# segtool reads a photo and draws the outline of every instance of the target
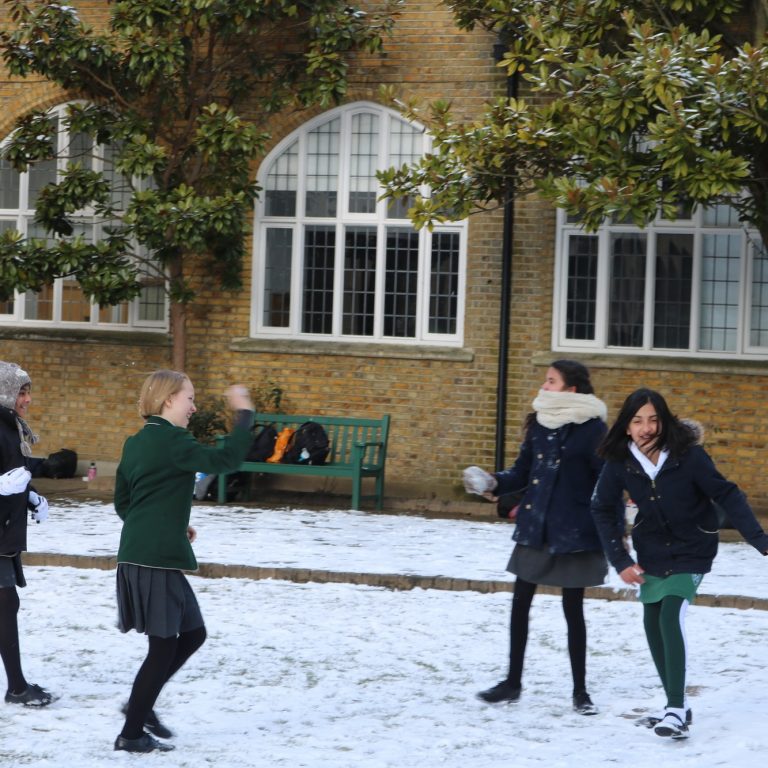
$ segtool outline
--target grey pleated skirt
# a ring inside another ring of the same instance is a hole
[[[118,627],[123,633],[134,629],[138,632],[163,638],[170,637],[205,626],[196,597],[184,574],[178,570],[156,568],[120,562],[117,569],[116,582],[118,613]]]
[[[584,551],[569,553],[554,554],[546,550],[518,544],[514,547],[506,570],[525,581],[542,585],[571,588],[582,588],[601,585],[604,581],[608,572],[607,561],[602,552]]]
[[[17,587],[26,587],[26,581],[23,572],[20,552],[13,555],[0,556],[0,588]]]

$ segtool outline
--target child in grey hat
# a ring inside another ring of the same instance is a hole
[[[48,518],[48,502],[29,485],[32,475],[28,467],[33,445],[36,440],[25,419],[31,400],[31,378],[18,364],[0,361],[0,655],[8,680],[5,702],[40,708],[50,704],[54,697],[39,685],[28,683],[22,672],[17,618],[19,603],[17,588],[26,586],[20,553],[26,550],[28,512],[34,521],[41,522]]]

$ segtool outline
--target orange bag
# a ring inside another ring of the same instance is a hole
[[[280,463],[284,453],[292,436],[295,431],[293,428],[286,427],[281,430],[276,439],[274,453],[266,461],[270,463]]]

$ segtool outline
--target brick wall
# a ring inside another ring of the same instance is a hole
[[[200,398],[221,393],[231,381],[242,381],[257,390],[272,380],[285,390],[285,410],[322,414],[379,415],[387,411],[393,417],[387,487],[389,494],[464,499],[459,471],[470,462],[492,468],[494,453],[502,231],[501,215],[490,214],[470,220],[464,355],[422,357],[414,350],[395,356],[358,350],[349,354],[326,354],[322,345],[302,352],[281,350],[279,343],[248,350],[235,343],[249,333],[251,263],[244,264],[244,290],[236,294],[216,291],[200,266],[195,277],[200,299],[189,310],[187,368]],[[124,437],[140,426],[135,405],[141,380],[148,372],[171,363],[168,339],[145,334],[45,333],[0,327],[0,359],[19,361],[32,375],[35,399],[29,420],[42,436],[40,454],[70,446],[86,459],[117,460]],[[762,437],[768,427],[761,406],[767,378],[751,370],[744,376],[725,365],[702,374],[693,361],[582,359],[592,367],[598,395],[607,399],[612,416],[625,395],[641,383],[661,389],[679,414],[700,419],[708,430],[708,445],[726,473],[745,487],[756,506],[768,510],[768,480],[762,471]],[[378,101],[379,83],[400,85],[404,95],[452,100],[458,118],[472,118],[488,98],[504,93],[504,82],[492,59],[493,37],[481,31],[459,33],[443,3],[408,2],[384,58],[361,57],[350,86],[349,99]],[[513,460],[519,442],[521,424],[549,361],[565,355],[551,352],[555,218],[551,208],[532,196],[522,196],[516,204],[507,421],[507,461]],[[0,136],[8,132],[15,118],[33,107],[50,106],[66,99],[45,82],[13,82],[0,69]],[[272,147],[317,112],[275,119]],[[105,2],[75,2],[82,12],[105,11]]]

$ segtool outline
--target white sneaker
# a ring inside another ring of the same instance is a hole
[[[649,728],[653,728],[662,721],[667,711],[663,710],[652,715],[646,715],[638,718],[634,721],[634,725]],[[692,711],[690,707],[685,710],[685,722],[686,726],[690,726],[692,723]]]
[[[686,739],[689,735],[689,731],[688,727],[681,716],[674,711],[668,709],[665,714],[662,720],[655,726],[654,731],[658,736],[665,737],[669,737],[673,739]]]

